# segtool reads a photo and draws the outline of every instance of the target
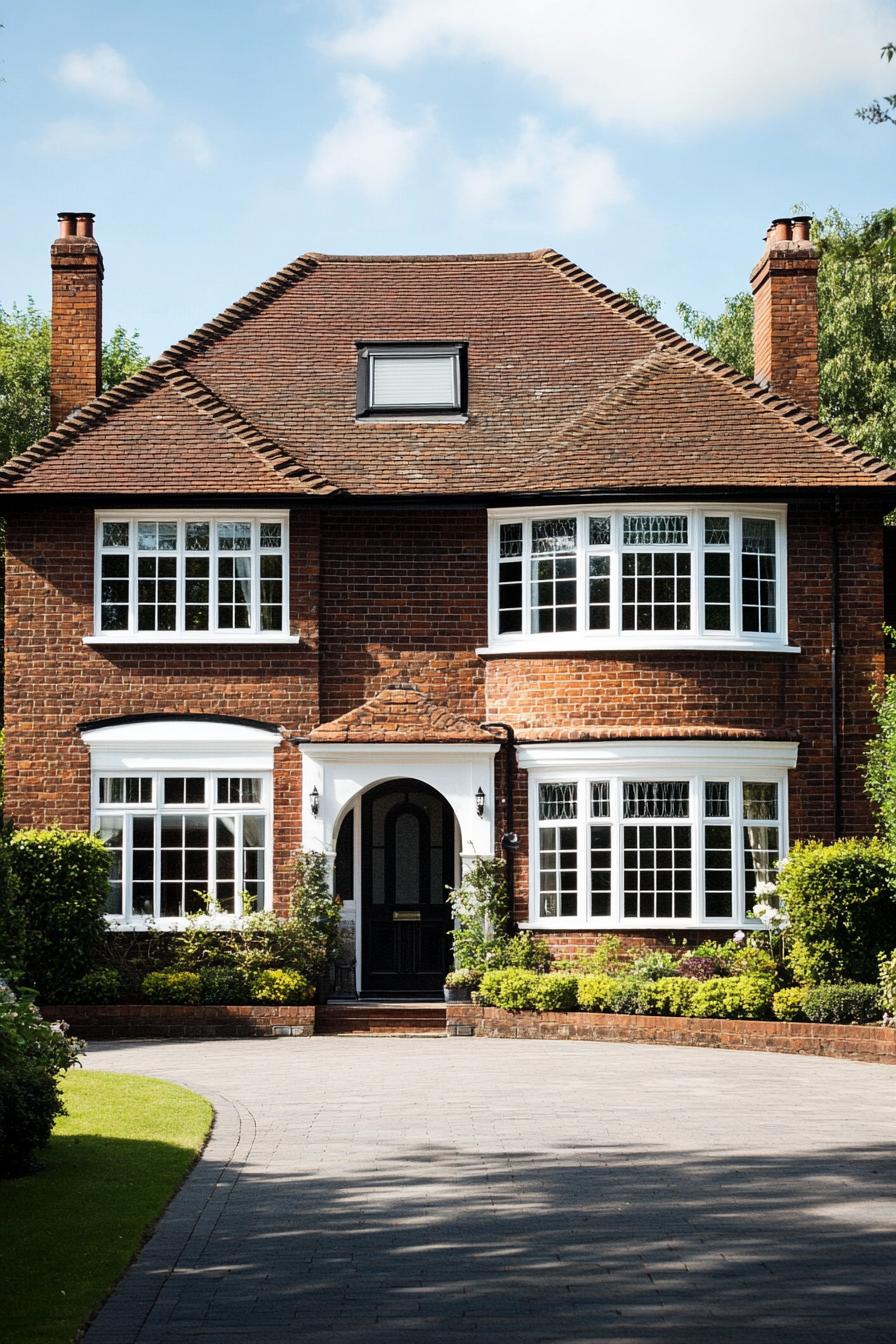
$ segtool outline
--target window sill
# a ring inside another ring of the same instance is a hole
[[[575,917],[557,918],[519,922],[518,929],[535,933],[562,931],[574,933],[589,932],[598,934],[623,930],[632,932],[674,929],[712,930],[733,933],[740,929],[752,932],[761,930],[763,926],[758,921],[748,918],[743,920],[695,919],[681,919],[671,918],[659,920],[608,919],[587,921]]]
[[[355,418],[355,425],[464,425],[469,422],[467,414],[461,412],[433,413],[429,414],[412,412],[372,412]]]
[[[282,633],[197,633],[185,634],[166,632],[144,632],[140,633],[104,634],[83,636],[82,643],[91,646],[170,645],[283,645],[300,644],[301,636]]]
[[[104,914],[107,930],[118,933],[145,932],[151,930],[182,931],[195,926],[195,917],[158,917],[138,916],[127,919],[120,915]],[[239,926],[244,917],[225,914],[219,914],[209,918],[200,926],[204,929],[231,929]]]
[[[476,655],[483,657],[518,655],[543,655],[592,652],[609,654],[632,652],[728,652],[801,654],[801,647],[784,643],[749,639],[712,639],[700,637],[671,641],[650,641],[621,637],[612,641],[597,641],[574,638],[503,641],[477,648]]]

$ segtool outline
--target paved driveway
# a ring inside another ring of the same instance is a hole
[[[461,1340],[633,1344],[661,1339],[679,1344],[816,1344],[820,1341],[894,1342],[896,1327],[896,1070],[882,1066],[796,1057],[595,1043],[428,1039],[319,1038],[307,1040],[112,1043],[91,1048],[87,1066],[171,1078],[209,1095],[218,1109],[216,1128],[204,1158],[86,1337],[89,1344],[182,1344],[186,1341],[324,1344],[444,1344]]]

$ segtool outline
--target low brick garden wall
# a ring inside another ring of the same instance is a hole
[[[693,1046],[827,1056],[896,1065],[896,1029],[885,1027],[817,1024],[805,1022],[777,1022],[575,1012],[565,1013],[513,1012],[466,1003],[448,1003],[447,1008],[447,1035],[524,1039],[549,1039],[633,1042],[681,1046]]]
[[[169,1005],[135,1004],[93,1005],[53,1004],[40,1008],[44,1017],[52,1021],[61,1019],[68,1022],[74,1035],[91,1039],[144,1038],[313,1036],[314,1032],[315,1005],[289,1006],[254,1005]]]

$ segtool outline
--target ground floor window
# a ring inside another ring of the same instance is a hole
[[[135,775],[96,774],[94,784],[94,828],[113,852],[114,859],[107,913],[124,918],[178,918],[210,909],[232,916],[264,908],[270,827],[267,775],[202,774],[166,772]]]
[[[778,860],[786,850],[786,744],[783,752],[769,753],[769,761],[736,768],[730,752],[714,764],[711,752],[699,770],[693,748],[685,747],[678,767],[660,754],[651,761],[647,752],[636,753],[631,762],[623,762],[617,750],[612,767],[596,750],[593,768],[588,768],[588,751],[574,753],[566,767],[556,749],[523,748],[534,758],[530,770],[530,866],[532,894],[531,922],[557,927],[588,924],[658,926],[678,923],[738,925],[750,917],[757,882],[772,880]]]

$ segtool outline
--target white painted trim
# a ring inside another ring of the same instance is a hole
[[[746,916],[741,851],[743,840],[742,782],[775,782],[779,788],[778,841],[782,858],[788,851],[788,771],[796,765],[798,746],[791,742],[665,740],[530,744],[518,746],[519,766],[529,772],[528,802],[530,903],[526,926],[534,929],[607,931],[612,929],[701,928],[734,929],[753,926]],[[623,823],[621,801],[623,780],[646,777],[657,780],[686,778],[689,783],[690,802],[688,822],[692,835],[692,914],[686,918],[627,918],[623,913],[621,830]],[[579,854],[577,915],[542,918],[540,914],[538,785],[560,781],[578,784],[579,813],[575,822]],[[730,782],[733,874],[733,915],[729,918],[704,918],[704,877],[702,857],[703,827],[712,822],[704,818],[702,800],[704,781],[722,778]],[[597,917],[590,914],[587,843],[589,825],[588,783],[595,777],[609,780],[611,793],[612,871],[610,915]]]
[[[272,771],[274,763],[274,751],[284,742],[280,733],[243,724],[159,718],[82,730],[81,739],[91,751],[91,769],[104,773],[165,770],[170,769],[200,772],[211,770]]]
[[[82,637],[82,643],[89,646],[166,645],[285,645],[300,644],[301,636],[282,633],[245,634],[237,631],[232,636],[225,632],[201,633],[139,632],[131,634],[117,634],[91,635]]]
[[[481,656],[521,653],[640,650],[694,650],[800,652],[788,642],[787,504],[764,505],[745,502],[663,501],[596,502],[589,506],[553,505],[544,508],[520,507],[488,510],[488,645],[476,651]],[[529,530],[524,525],[522,554],[523,632],[499,635],[498,604],[499,534],[500,524],[559,517],[577,517],[577,631],[564,633],[530,634],[525,629],[529,611],[530,551]],[[691,629],[685,632],[663,631],[638,633],[621,629],[620,569],[622,552],[621,519],[627,513],[687,513],[690,543],[667,548],[691,554]],[[741,526],[743,517],[773,519],[776,524],[776,632],[772,635],[741,631]],[[729,553],[732,631],[718,633],[704,630],[703,589],[704,565],[703,518],[722,514],[732,519]],[[611,556],[611,630],[592,633],[587,629],[588,557],[592,552]],[[598,515],[611,517],[611,545],[592,549],[586,534],[588,517]]]

